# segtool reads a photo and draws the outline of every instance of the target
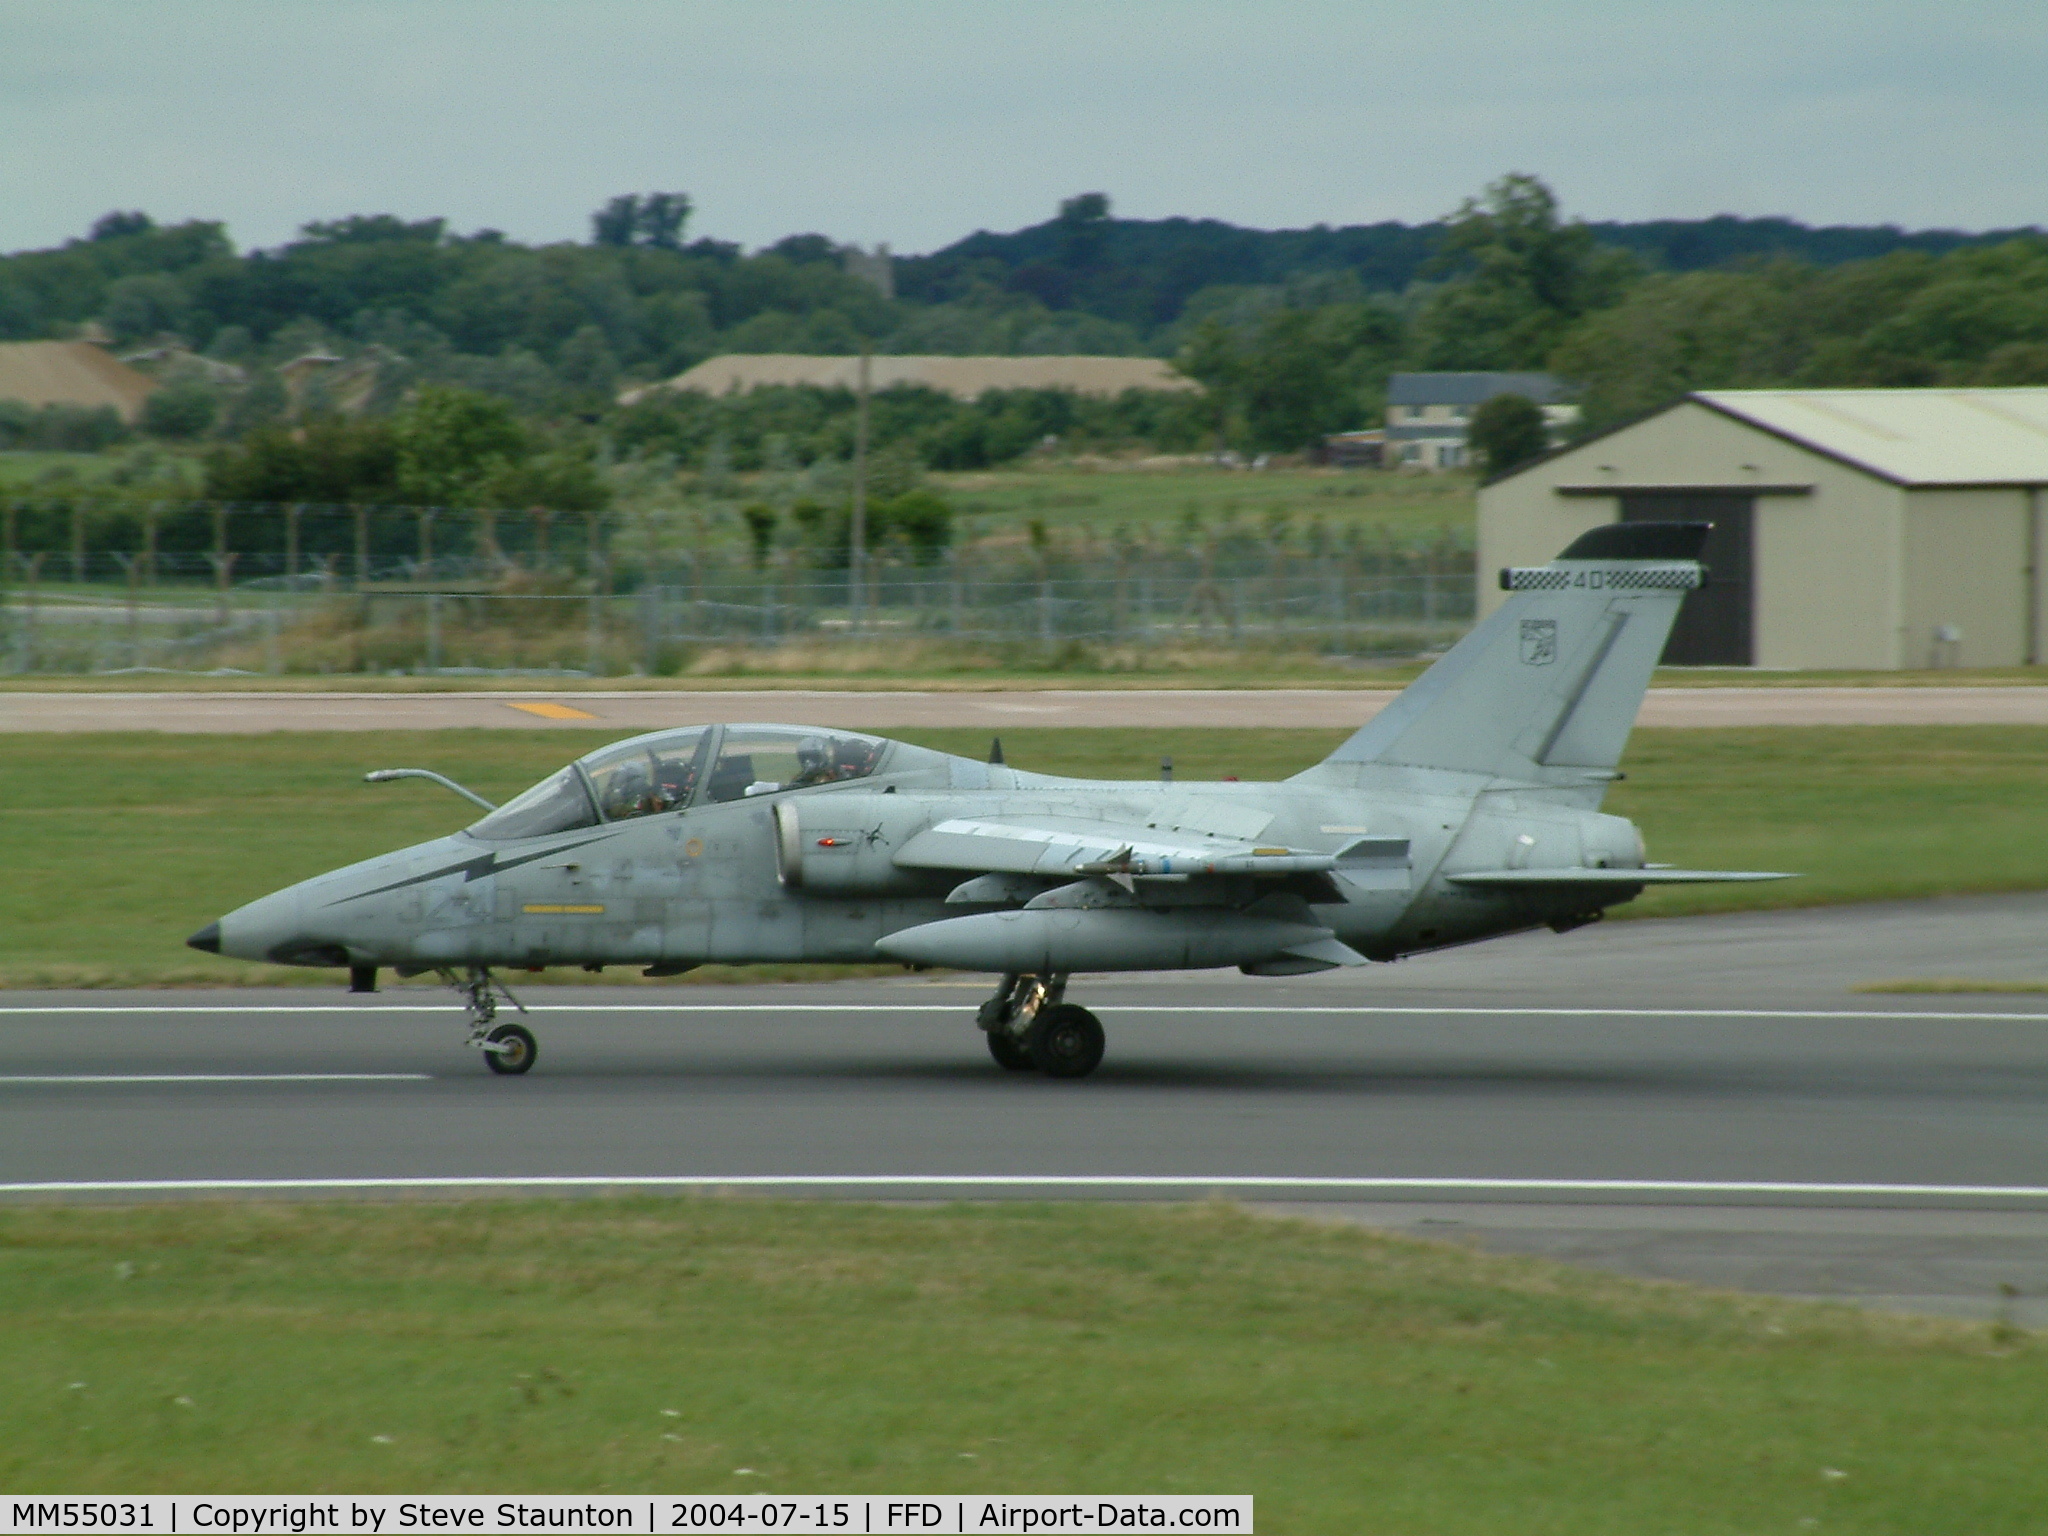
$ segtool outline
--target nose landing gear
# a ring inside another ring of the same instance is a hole
[[[1008,1071],[1036,1070],[1049,1077],[1073,1079],[1084,1077],[1094,1070],[1104,1055],[1105,1035],[1099,1020],[1088,1009],[1062,1001],[1068,976],[1061,973],[1042,976],[1005,974],[996,993],[979,1007],[976,1024],[985,1032],[991,1057]]]
[[[522,1025],[511,1023],[494,1026],[500,996],[524,1016],[527,1012],[522,1002],[484,966],[472,966],[464,977],[444,969],[440,974],[462,997],[470,1028],[467,1044],[482,1051],[490,1071],[502,1075],[519,1075],[529,1071],[537,1058],[537,1042],[532,1032]]]
[[[533,1034],[521,1024],[506,1023],[491,1029],[481,1042],[487,1065],[492,1072],[503,1075],[517,1075],[527,1072],[537,1058],[537,1043]]]

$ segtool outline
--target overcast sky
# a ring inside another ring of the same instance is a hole
[[[618,191],[686,190],[697,204],[690,232],[758,245],[803,230],[924,252],[975,230],[1035,224],[1075,191],[1105,190],[1122,216],[1204,215],[1264,228],[1435,218],[1508,169],[1541,174],[1574,213],[1593,219],[1785,214],[1810,221],[1986,228],[2048,222],[2048,9],[2038,1],[1558,0],[1524,5],[1458,0],[1090,0],[0,0],[0,251],[58,244],[111,208],[142,208],[161,221],[223,218],[240,246],[279,244],[307,219],[386,211],[536,241],[587,238],[589,211]]]

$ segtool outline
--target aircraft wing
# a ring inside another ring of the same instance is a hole
[[[1798,877],[1785,872],[1689,870],[1664,867],[1632,868],[1572,868],[1505,869],[1448,874],[1445,878],[1453,884],[1483,888],[1581,887],[1627,885],[1637,886],[1769,881]]]
[[[1185,831],[1162,832],[1151,827],[1078,817],[1034,816],[960,817],[943,820],[910,838],[893,860],[901,867],[1067,878],[1097,874],[1136,877],[1219,875],[1277,876],[1335,872],[1349,876],[1386,868],[1399,868],[1404,878],[1409,856],[1406,838],[1359,838],[1333,853],[1316,853]]]

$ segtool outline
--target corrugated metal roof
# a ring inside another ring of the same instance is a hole
[[[1973,389],[1730,390],[1697,392],[1693,398],[1716,410],[1903,485],[2048,484],[2048,388]]]
[[[1065,355],[1022,356],[875,355],[871,360],[870,387],[881,390],[900,385],[921,386],[970,400],[992,389],[1069,389],[1081,394],[1113,397],[1128,389],[1187,391],[1201,387],[1155,358]],[[857,384],[857,356],[784,354],[735,354],[712,358],[662,383],[622,392],[620,402],[627,405],[657,390],[680,390],[717,395],[775,385],[854,389]]]
[[[157,386],[154,380],[123,363],[98,346],[84,341],[0,342],[0,399],[18,400],[33,406],[62,404],[93,408],[110,405],[129,423],[138,419],[145,399]]]
[[[1560,379],[1546,373],[1526,372],[1396,372],[1389,379],[1388,402],[1395,405],[1477,405],[1499,394],[1520,394],[1540,404],[1554,403],[1563,397],[1567,389]]]

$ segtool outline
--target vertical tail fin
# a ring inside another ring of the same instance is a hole
[[[1603,525],[1579,537],[1548,565],[1500,573],[1512,596],[1332,755],[1331,763],[1379,762],[1542,781],[1550,768],[1612,770],[1618,762],[1683,597],[1705,579],[1697,557],[1711,524],[1634,522]]]

